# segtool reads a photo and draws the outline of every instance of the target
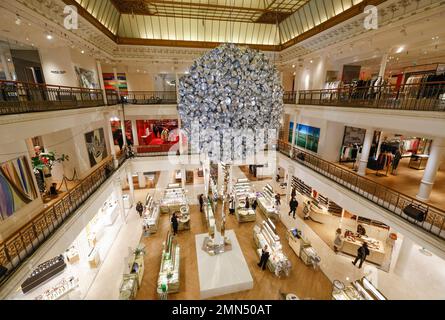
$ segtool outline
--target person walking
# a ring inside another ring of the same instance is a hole
[[[178,220],[176,214],[177,213],[173,213],[171,220],[171,222],[173,230],[174,235],[176,236],[178,232]]]
[[[249,209],[250,205],[249,198],[250,197],[246,196],[245,203],[245,209]]]
[[[291,194],[291,198],[295,198],[296,196],[296,192],[295,188],[292,188]]]
[[[229,212],[232,216],[235,212],[235,200],[233,195],[231,195],[229,202]]]
[[[258,264],[259,267],[263,269],[261,270],[265,270],[267,263],[268,260],[270,255],[267,244],[266,244],[262,250],[262,254],[260,260],[260,262]]]
[[[292,212],[293,215],[294,220],[295,218],[295,216],[298,205],[298,202],[295,197],[292,197],[292,198],[289,203],[290,210],[289,213],[289,217]]]
[[[141,216],[142,218],[143,208],[144,210],[142,202],[140,201],[139,200],[136,206],[136,210],[139,214],[140,218]]]
[[[254,211],[255,211],[258,205],[257,198],[255,198],[251,206]]]
[[[203,202],[204,204],[203,194],[201,194],[200,193],[199,198],[200,211],[202,214],[203,210]]]
[[[343,238],[342,233],[340,228],[337,228],[334,241],[334,251],[336,254],[340,250],[343,245]]]
[[[355,259],[352,263],[355,266],[358,261],[360,260],[359,268],[361,268],[363,263],[366,259],[366,257],[370,254],[367,243],[365,241],[357,251],[357,255]]]

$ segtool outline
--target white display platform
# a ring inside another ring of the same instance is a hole
[[[203,299],[241,291],[248,290],[253,288],[253,279],[251,275],[247,264],[238,242],[234,230],[227,230],[225,235],[229,237],[232,246],[232,250],[213,256],[211,256],[202,249],[204,239],[209,236],[206,234],[200,234],[195,236],[200,287],[200,297]]]

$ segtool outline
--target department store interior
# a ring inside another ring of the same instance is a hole
[[[169,1],[65,0],[5,0],[0,2],[0,233],[0,300],[441,300],[445,298],[445,34],[443,27],[445,3],[434,0],[363,0]]]

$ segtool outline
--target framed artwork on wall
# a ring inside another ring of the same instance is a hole
[[[79,86],[82,88],[87,88],[91,89],[98,88],[94,71],[84,69],[80,67],[76,66],[75,67],[75,71],[78,78]]]
[[[27,158],[24,156],[0,164],[0,215],[3,220],[13,215],[18,210],[25,206],[37,198],[37,193],[32,176],[32,173]]]
[[[117,79],[115,78],[114,73],[103,73],[104,86],[106,90],[115,90],[119,89],[120,93],[124,95],[128,95],[128,87],[126,75],[125,73],[117,73]]]
[[[90,166],[93,167],[99,163],[103,160],[108,156],[106,145],[104,131],[102,127],[93,131],[85,133],[86,146],[87,148],[89,158]]]

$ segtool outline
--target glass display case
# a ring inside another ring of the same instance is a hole
[[[175,186],[170,186],[165,189],[163,197],[160,203],[160,213],[168,213],[172,214],[174,212],[180,211],[180,208],[188,204],[187,198],[184,189]]]
[[[235,215],[239,223],[240,222],[247,222],[256,220],[256,212],[251,207],[252,202],[256,199],[256,195],[254,191],[250,182],[239,179],[237,183],[233,187],[233,191],[235,195]],[[247,197],[249,202],[249,208],[246,208],[246,201]]]
[[[145,232],[149,234],[151,234],[156,233],[156,232],[158,228],[160,213],[160,208],[159,204],[155,202],[153,197],[151,194],[147,194],[145,201],[145,206],[143,216],[143,227]]]
[[[167,237],[163,244],[163,249],[162,253],[160,270],[158,278],[157,287],[157,291],[161,299],[165,294],[166,294],[179,292],[180,282],[180,247],[173,238],[173,235],[168,231]]]
[[[264,186],[262,191],[258,197],[258,205],[261,210],[267,218],[271,218],[277,220],[278,220],[279,216],[279,212],[277,207],[275,205],[275,193],[273,190],[272,186],[269,185],[271,184],[266,184],[266,186]]]
[[[338,280],[334,280],[333,284],[332,299],[335,300],[387,300],[385,296],[365,277],[360,279],[353,282],[346,286],[342,282]]]

